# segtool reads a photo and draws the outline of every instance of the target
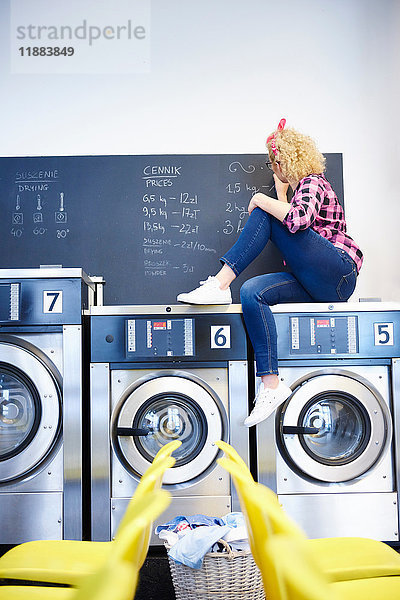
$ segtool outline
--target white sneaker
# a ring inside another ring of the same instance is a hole
[[[282,382],[280,381],[276,389],[266,388],[262,382],[254,401],[255,405],[249,416],[245,419],[244,424],[245,426],[250,427],[259,423],[266,419],[292,394],[292,390]]]
[[[231,304],[232,300],[230,288],[223,290],[220,288],[220,284],[217,278],[213,276],[209,276],[207,280],[201,281],[199,287],[187,293],[182,293],[177,296],[177,301],[192,304]]]

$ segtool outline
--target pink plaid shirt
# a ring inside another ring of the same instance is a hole
[[[313,174],[302,179],[294,191],[289,211],[283,222],[291,233],[310,227],[320,235],[324,237],[337,247],[347,252],[354,261],[359,273],[363,260],[363,254],[358,246],[346,232],[347,227],[344,217],[344,212],[330,184],[324,176]]]

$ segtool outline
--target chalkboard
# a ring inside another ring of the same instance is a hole
[[[276,197],[272,174],[265,165],[265,155],[259,154],[240,155],[170,155],[45,157],[22,157],[0,158],[1,238],[0,268],[22,268],[53,264],[69,267],[82,267],[89,275],[103,275],[106,281],[104,301],[108,304],[162,304],[175,302],[178,293],[192,289],[202,280],[219,269],[219,257],[233,244],[246,222],[248,201],[255,191],[260,191]],[[257,274],[284,270],[281,254],[269,243],[260,256],[232,285],[234,301],[239,301],[239,287],[244,280]],[[343,205],[342,154],[327,154],[327,175]]]

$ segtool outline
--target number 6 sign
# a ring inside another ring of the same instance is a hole
[[[216,326],[211,326],[210,330],[211,336],[211,349],[224,348],[231,348],[230,329],[229,325],[222,326],[218,325]]]

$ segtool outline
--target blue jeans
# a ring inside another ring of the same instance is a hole
[[[338,248],[310,228],[292,233],[277,219],[259,208],[254,208],[244,228],[235,244],[220,260],[228,265],[238,275],[259,255],[269,240],[275,244],[283,256],[291,272],[270,273],[252,278],[241,287],[240,294],[245,324],[255,352],[258,377],[270,373],[278,374],[277,335],[274,317],[269,307],[277,303],[300,302],[323,302],[346,301],[354,291],[357,278],[357,269],[355,263],[346,252]]]

